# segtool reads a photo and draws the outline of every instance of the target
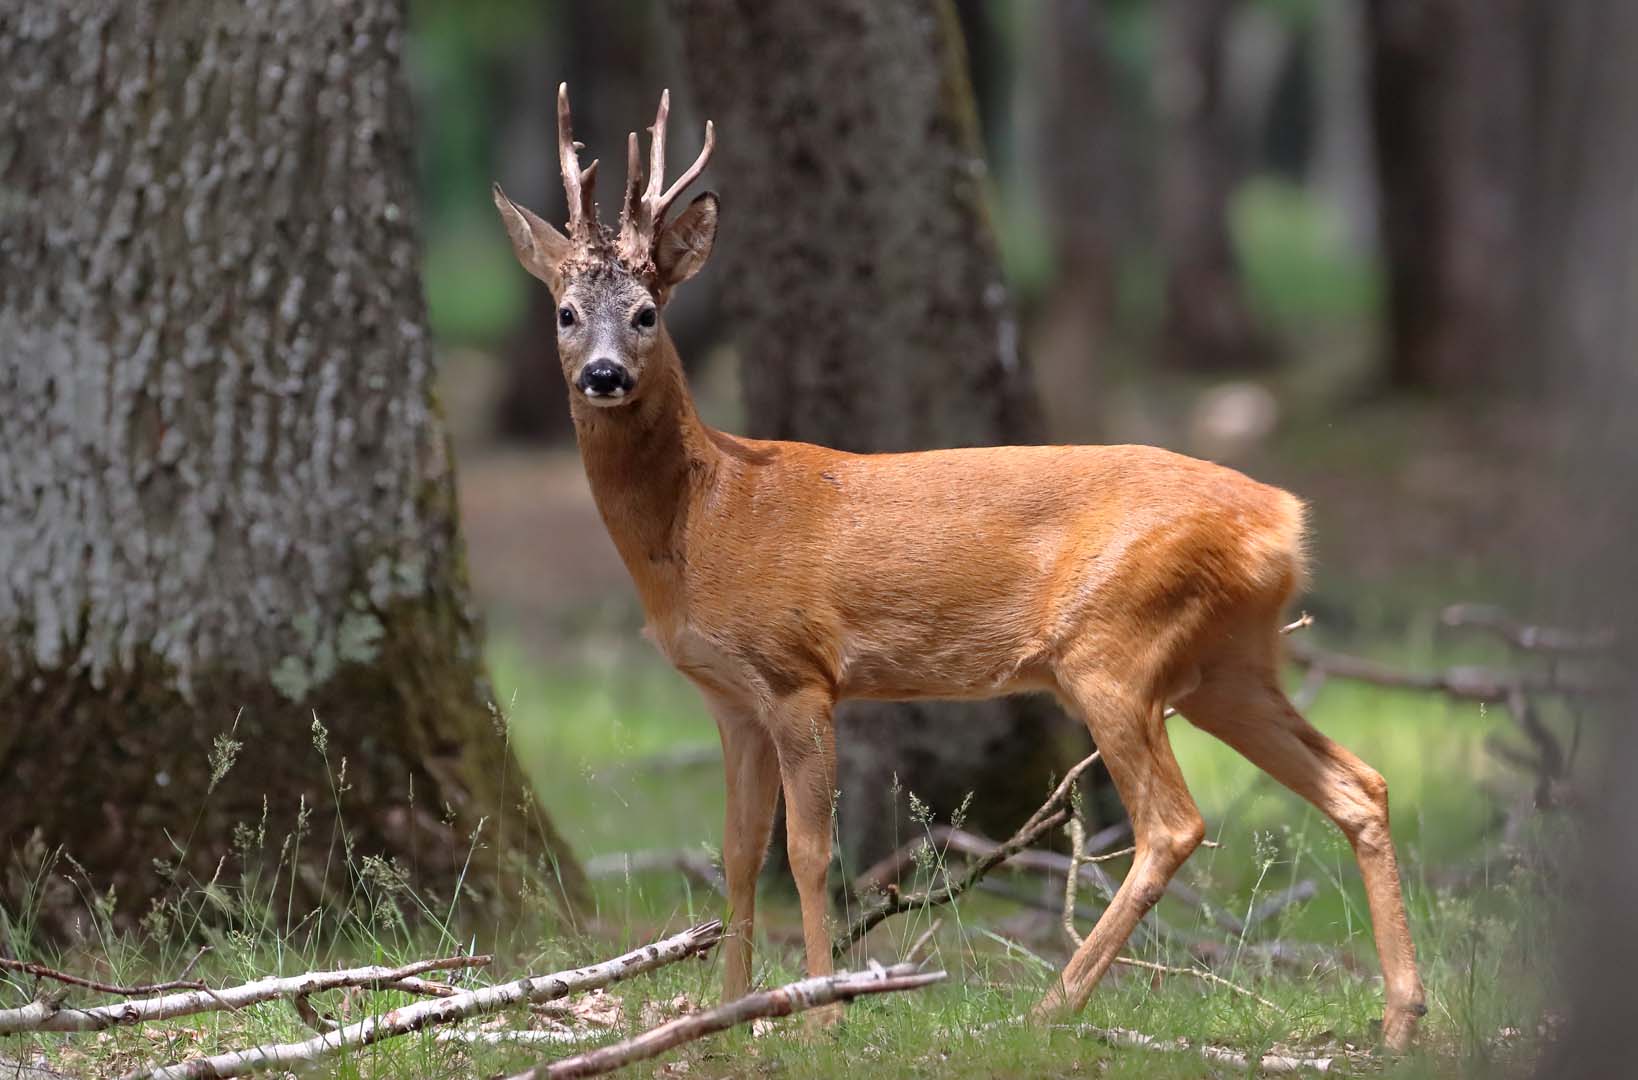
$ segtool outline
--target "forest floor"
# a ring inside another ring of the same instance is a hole
[[[1523,1074],[1550,1035],[1551,904],[1538,871],[1518,865],[1517,847],[1498,844],[1497,822],[1523,795],[1524,781],[1484,748],[1510,722],[1498,714],[1422,695],[1333,682],[1311,708],[1316,723],[1376,765],[1391,781],[1393,822],[1430,1008],[1417,1049],[1398,1059],[1374,1054],[1382,994],[1361,885],[1348,847],[1328,822],[1215,741],[1175,719],[1171,728],[1181,765],[1219,847],[1198,851],[1179,876],[1206,904],[1164,899],[1126,955],[1176,967],[1211,971],[1240,988],[1136,969],[1112,970],[1079,1021],[1238,1051],[1328,1057],[1333,1074],[1398,1077]],[[595,961],[723,914],[712,889],[675,871],[621,873],[620,854],[660,850],[712,855],[720,836],[722,794],[712,726],[685,683],[629,642],[588,646],[585,661],[557,670],[541,667],[516,639],[500,639],[492,652],[498,689],[523,761],[580,858],[601,867],[592,918],[571,929],[542,908],[508,926],[474,926],[455,906],[403,921],[416,900],[374,887],[369,870],[355,867],[356,904],[324,915],[331,929],[316,935],[308,919],[200,890],[196,908],[216,912],[199,931],[216,946],[191,973],[215,988],[260,977],[364,963],[396,964],[483,947],[495,950],[497,962],[461,980],[479,986]],[[1016,1022],[1048,985],[1069,949],[1060,920],[1063,880],[999,870],[990,879],[1005,892],[972,892],[948,908],[911,910],[880,925],[843,965],[898,961],[937,923],[918,956],[950,977],[939,986],[852,1003],[837,1028],[814,1036],[795,1018],[712,1036],[627,1071],[627,1075],[824,1077],[864,1070],[880,1076],[1245,1076],[1246,1067],[1204,1060],[1194,1048],[1169,1052],[1110,1045],[1085,1029],[1045,1029]],[[569,1030],[580,1043],[546,1050],[440,1042],[430,1029],[326,1060],[311,1074],[366,1078],[493,1076],[625,1037],[670,1016],[715,1003],[721,964],[715,956],[668,967],[582,999],[569,1017],[545,1018],[516,1008],[465,1030]],[[286,1001],[92,1034],[0,1037],[0,1060],[37,1061],[64,1076],[111,1076],[141,1066],[313,1035]],[[182,941],[111,932],[75,954],[28,957],[118,982],[175,976],[193,952]],[[787,885],[765,880],[757,940],[756,985],[769,988],[801,977],[799,922]],[[381,993],[333,993],[314,1002],[348,1021],[381,1014],[412,999]],[[1220,925],[1305,882],[1312,895],[1237,935]],[[36,990],[29,978],[0,980],[0,1009],[26,1004]],[[937,879],[956,859],[934,847],[915,873]],[[1532,819],[1513,846],[1563,827],[1548,816]],[[1105,899],[1088,885],[1078,901],[1095,912]],[[72,1005],[101,998],[74,990]],[[1127,863],[1104,865],[1117,880]]]

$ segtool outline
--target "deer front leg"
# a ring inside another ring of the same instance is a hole
[[[722,852],[730,912],[723,948],[725,957],[723,998],[726,1002],[743,996],[750,990],[756,889],[773,825],[780,780],[779,763],[774,743],[750,709],[708,693],[706,701],[719,729],[723,752],[726,801]]]
[[[815,691],[795,694],[783,701],[772,726],[777,747],[780,772],[785,795],[788,857],[800,898],[808,976],[829,975],[833,970],[828,921],[827,876],[831,858],[832,802],[835,778],[835,759],[832,702],[827,693]],[[810,1026],[832,1024],[840,1017],[839,1005],[809,1012]]]

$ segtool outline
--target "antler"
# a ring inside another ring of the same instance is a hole
[[[669,90],[663,90],[655,119],[651,130],[651,147],[646,189],[639,193],[639,140],[636,132],[629,133],[627,182],[618,243],[620,257],[631,265],[640,266],[650,262],[657,231],[673,201],[705,170],[714,149],[714,127],[711,121],[706,121],[704,146],[696,160],[670,187],[663,190],[669,105]]]
[[[594,194],[597,159],[584,169],[579,166],[578,152],[584,145],[573,140],[570,108],[566,82],[559,86],[557,110],[560,163],[569,212],[569,232],[571,240],[584,245],[596,238],[597,222]]]

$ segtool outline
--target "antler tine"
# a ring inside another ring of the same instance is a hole
[[[588,235],[595,221],[594,191],[597,160],[582,170],[579,164],[578,150],[584,146],[573,139],[571,114],[566,82],[559,85],[557,110],[560,163],[569,214],[569,228],[572,237],[583,238]]]
[[[701,152],[693,163],[662,195],[655,210],[655,219],[657,223],[672,203],[703,171],[709,162],[714,150],[714,123],[707,119],[705,127],[705,137]]]
[[[660,195],[664,180],[668,118],[670,100],[669,89],[663,89],[654,123],[650,130],[651,136],[651,153],[645,201],[651,204]],[[650,217],[648,222],[657,224],[657,219]]]
[[[650,130],[650,158],[646,184],[640,186],[638,136],[633,132],[628,138],[628,171],[625,203],[622,215],[620,238],[621,251],[634,262],[641,263],[649,260],[656,234],[670,205],[700,174],[710,160],[714,147],[714,126],[708,121],[706,125],[705,144],[699,156],[686,172],[667,189],[664,180],[670,100],[669,90],[663,90],[654,123]]]
[[[623,234],[630,228],[636,225],[640,210],[641,175],[640,170],[640,146],[639,137],[636,132],[629,132],[628,136],[627,153],[627,176],[624,200],[621,215],[621,230]]]

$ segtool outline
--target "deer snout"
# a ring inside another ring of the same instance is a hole
[[[576,387],[589,398],[622,398],[633,388],[635,381],[630,372],[624,364],[610,358],[597,358],[583,366],[576,380]]]

